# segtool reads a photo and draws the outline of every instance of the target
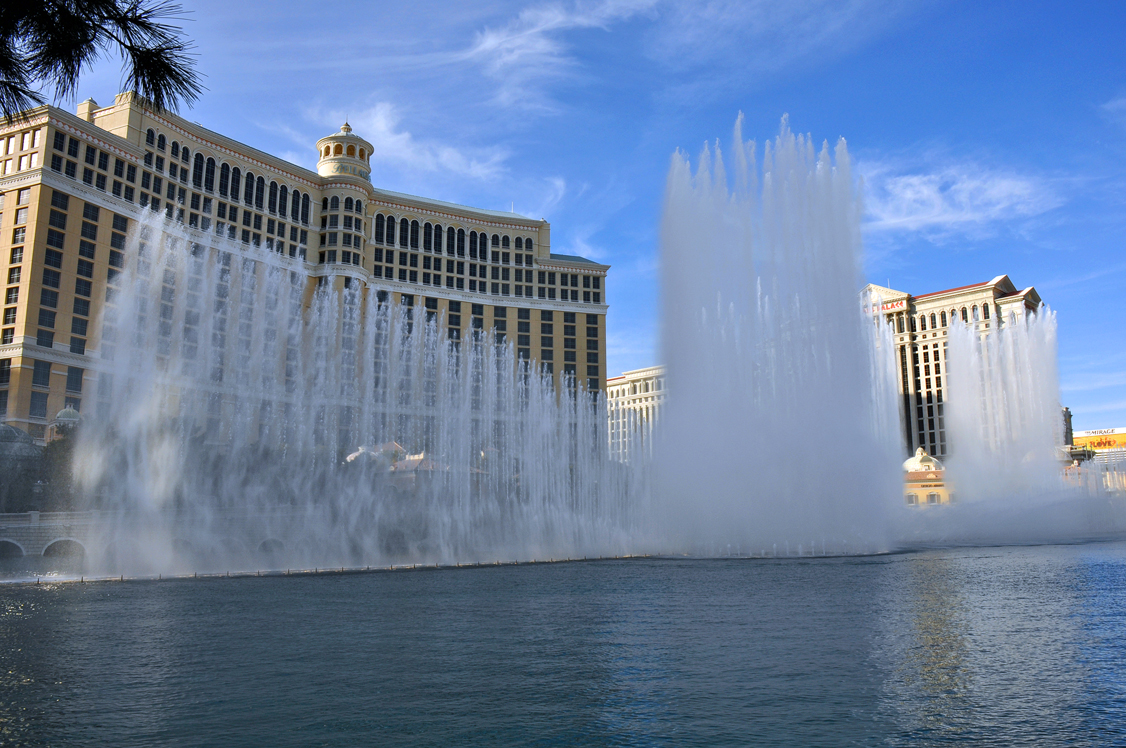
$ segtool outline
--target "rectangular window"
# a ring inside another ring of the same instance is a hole
[[[33,418],[45,419],[47,417],[48,399],[47,393],[39,392],[32,392],[30,405],[29,416]]]
[[[92,297],[92,282],[81,278],[77,278],[75,284],[75,291],[76,295],[87,297]]]
[[[46,268],[44,268],[43,275],[43,285],[52,288],[59,288],[61,281],[61,274],[57,271]]]
[[[18,287],[17,287],[7,289],[5,297],[5,304],[14,304],[18,303]]]
[[[92,262],[79,259],[77,267],[77,274],[82,277],[91,278],[93,277],[94,266]]]
[[[3,325],[13,325],[16,323],[17,313],[17,307],[10,307],[3,310]]]
[[[86,340],[82,338],[72,336],[70,340],[70,350],[71,354],[84,355],[85,351]]]
[[[96,241],[97,237],[97,227],[95,224],[84,222],[81,229],[81,236],[92,241]]]
[[[87,336],[88,320],[78,317],[72,317],[72,334],[83,336]]]
[[[65,164],[64,172],[67,177],[71,179],[76,179],[77,164],[75,162],[67,160]]]
[[[90,303],[88,299],[75,299],[73,311],[75,315],[90,316]]]
[[[21,244],[25,241],[26,231],[26,227],[21,227],[13,229],[13,233],[12,244]]]
[[[56,312],[46,309],[40,308],[38,316],[38,326],[46,328],[54,328],[56,320]]]
[[[10,284],[17,284],[20,282],[22,271],[22,267],[13,267],[9,269],[7,283]]]
[[[36,345],[45,348],[53,348],[53,338],[54,334],[53,331],[39,329],[37,335]]]
[[[68,367],[67,374],[66,391],[73,393],[81,393],[83,386],[84,369],[80,367]]]

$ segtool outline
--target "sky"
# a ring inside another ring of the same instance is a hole
[[[356,133],[373,143],[372,180],[377,187],[550,220],[553,253],[578,254],[609,265],[608,372],[619,372],[660,363],[658,231],[666,172],[677,148],[695,158],[707,140],[729,145],[736,116],[744,112],[743,136],[761,144],[778,133],[782,117],[818,142],[845,137],[863,189],[865,279],[917,295],[1008,275],[1019,288],[1034,286],[1058,316],[1061,401],[1072,409],[1075,429],[1126,427],[1126,49],[1126,4],[1114,2],[929,2],[925,0],[746,0],[738,1],[612,0],[584,2],[238,3],[185,0],[184,32],[193,40],[207,92],[182,116],[252,146],[315,169],[315,141],[349,120]],[[120,62],[106,59],[83,76],[77,98],[108,104],[121,86]]]

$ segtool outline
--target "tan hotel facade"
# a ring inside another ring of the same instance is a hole
[[[870,283],[862,292],[866,313],[882,316],[891,329],[895,347],[898,389],[901,400],[902,431],[908,455],[922,447],[929,455],[944,456],[948,454],[945,413],[948,390],[944,383],[948,328],[957,319],[971,326],[983,337],[1036,311],[1042,301],[1034,286],[1019,290],[1005,274],[986,282],[916,296]]]
[[[382,190],[370,183],[370,145],[346,125],[317,142],[318,170],[311,171],[254,149],[171,114],[152,112],[129,94],[119,94],[112,106],[100,107],[91,99],[79,105],[77,115],[45,105],[0,129],[0,268],[5,282],[0,344],[0,419],[44,440],[54,415],[68,405],[82,412],[97,376],[100,349],[99,312],[128,258],[128,239],[140,215],[162,216],[214,255],[233,246],[248,259],[268,253],[304,278],[307,304],[317,284],[375,286],[393,303],[422,306],[444,319],[451,340],[485,329],[512,343],[519,358],[535,362],[558,378],[568,374],[589,391],[605,388],[606,266],[576,256],[551,254],[550,224],[511,213],[483,210]]]

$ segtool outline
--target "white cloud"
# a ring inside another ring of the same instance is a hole
[[[913,168],[891,163],[858,163],[865,180],[866,230],[879,232],[912,231],[937,236],[954,233],[976,233],[990,229],[998,223],[1029,218],[1049,211],[1064,203],[1045,178],[996,169],[972,163],[948,164],[933,168]]]
[[[349,120],[354,130],[373,145],[372,160],[414,172],[446,173],[456,176],[486,181],[493,180],[504,174],[509,153],[502,147],[476,148],[460,148],[444,143],[416,139],[409,131],[400,128],[401,116],[394,105],[388,102],[381,102],[361,112],[351,114]],[[338,127],[347,117],[342,111],[315,113],[314,118],[323,124]]]
[[[549,4],[525,8],[512,20],[499,28],[487,28],[477,34],[475,42],[456,62],[461,65],[466,61],[477,62],[499,85],[494,98],[503,105],[547,109],[554,108],[538,88],[543,82],[567,75],[576,64],[562,38],[563,32],[579,29],[606,28],[613,22],[628,18],[655,5],[657,0],[605,0],[596,4],[576,3],[567,7],[561,4]]]
[[[1106,118],[1121,126],[1126,126],[1126,95],[1121,95],[1103,104],[1100,108]]]

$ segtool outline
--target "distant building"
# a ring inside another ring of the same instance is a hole
[[[665,382],[665,370],[662,365],[622,373],[619,377],[609,378],[606,383],[610,454],[613,459],[623,462],[630,462],[632,457],[651,456],[653,431],[667,397]]]
[[[943,382],[948,328],[956,317],[971,325],[984,336],[1037,310],[1042,301],[1033,286],[1020,291],[1005,274],[990,281],[916,296],[870,283],[862,290],[862,297],[866,313],[882,315],[893,331],[901,405],[902,426],[906,451],[910,453],[921,447],[929,454],[943,456],[948,455],[948,447],[944,408],[948,392]]]
[[[1126,460],[1126,428],[1108,428],[1073,432],[1073,443],[1076,448],[1083,448],[1093,451],[1098,459],[1121,459]]]
[[[953,503],[953,497],[945,481],[945,469],[941,462],[928,454],[921,447],[916,450],[916,455],[903,462],[904,478],[904,495],[906,504],[910,506],[939,505]]]

